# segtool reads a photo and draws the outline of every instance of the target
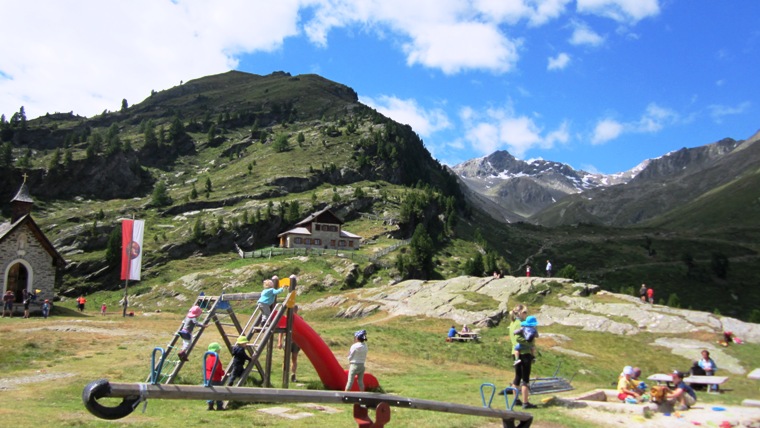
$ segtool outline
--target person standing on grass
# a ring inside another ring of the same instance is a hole
[[[107,307],[106,303],[103,303],[101,306],[101,315],[104,316],[106,315]]]
[[[42,312],[43,318],[47,319],[49,315],[51,307],[50,302],[47,298],[43,303],[41,308]]]
[[[296,373],[297,373],[298,357],[301,349],[295,342],[295,340],[291,340],[291,363],[290,367],[291,375],[290,380],[293,382],[297,382],[297,378]],[[284,341],[283,339],[285,335],[284,333],[280,333],[278,339],[278,349],[283,349]],[[298,311],[298,305],[294,305],[293,310],[293,314],[296,315]]]
[[[80,312],[83,312],[85,308],[86,299],[83,295],[79,295],[81,296],[77,298],[77,306]]]
[[[205,357],[205,377],[208,386],[219,386],[223,385],[222,381],[224,374],[224,370],[219,356],[219,352],[221,349],[221,345],[215,341],[208,345],[208,351],[217,354],[215,355],[209,355]],[[222,401],[218,400],[216,402],[216,410],[221,411],[225,410]],[[213,411],[214,409],[214,400],[207,400],[208,409],[206,410]]]
[[[365,364],[368,352],[368,348],[366,343],[367,339],[367,334],[366,330],[360,330],[354,333],[354,344],[351,346],[348,357],[350,365],[348,372],[348,379],[345,387],[345,391],[350,391],[353,386],[354,380],[356,378],[359,391],[364,391],[365,387],[363,378],[365,371]]]
[[[13,291],[7,290],[3,297],[3,312],[2,317],[6,317],[6,312],[8,312],[11,319],[13,317],[13,313],[15,298]]]
[[[537,407],[529,402],[529,387],[531,368],[533,362],[532,347],[525,338],[515,333],[522,327],[520,323],[527,318],[528,309],[525,305],[519,304],[511,312],[510,317],[512,322],[509,326],[509,334],[511,342],[511,350],[519,349],[519,362],[514,365],[515,375],[512,384],[516,391],[521,391],[522,400],[517,398],[515,404],[521,404],[523,409],[531,409]]]
[[[25,289],[23,291],[23,298],[22,302],[24,307],[24,313],[23,318],[29,318],[29,309],[32,298],[32,294],[30,293]]]

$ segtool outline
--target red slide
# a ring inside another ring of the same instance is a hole
[[[327,389],[340,391],[344,389],[347,382],[348,375],[324,341],[320,337],[300,316],[296,314],[293,321],[293,340],[303,351],[314,367],[324,385]],[[379,381],[372,375],[365,372],[364,377],[365,390],[375,389],[379,387]],[[280,320],[279,327],[284,328],[288,317],[284,316]],[[358,384],[355,381],[351,390],[358,391]]]

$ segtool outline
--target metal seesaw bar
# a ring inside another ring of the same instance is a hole
[[[504,428],[527,428],[532,424],[533,416],[528,413],[503,410],[460,404],[401,397],[395,395],[363,392],[355,392],[238,387],[216,386],[207,387],[194,385],[110,383],[105,378],[91,382],[84,388],[82,398],[86,408],[95,416],[105,419],[118,419],[129,415],[139,403],[150,398],[168,399],[205,400],[279,403],[300,402],[342,403],[376,407],[382,403],[396,407],[496,418],[502,420]],[[97,400],[106,397],[124,398],[117,407],[109,407],[99,404]]]

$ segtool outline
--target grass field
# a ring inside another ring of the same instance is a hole
[[[137,411],[115,423],[98,419],[85,410],[81,400],[82,388],[91,381],[102,378],[119,383],[142,383],[148,375],[152,349],[169,343],[184,314],[167,312],[137,312],[135,317],[122,318],[116,307],[106,316],[97,315],[99,297],[92,295],[85,314],[73,310],[73,301],[57,305],[53,318],[1,319],[0,328],[3,339],[0,343],[0,412],[4,426],[32,426],[43,421],[48,426],[110,426],[114,424],[141,426],[206,426],[211,425],[293,427],[322,426],[355,427],[349,405],[328,405],[338,413],[307,409],[297,404],[263,404],[249,403],[225,412],[207,412],[203,402],[183,400],[149,400],[146,412]],[[512,376],[512,363],[507,357],[506,326],[483,330],[481,343],[445,343],[443,339],[451,321],[421,317],[389,317],[381,311],[361,320],[335,319],[335,308],[301,312],[305,319],[320,335],[344,366],[353,331],[360,328],[368,329],[370,350],[367,369],[378,378],[385,392],[401,396],[481,406],[480,385],[489,381],[503,387]],[[574,376],[576,392],[610,387],[623,365],[635,362],[646,374],[688,367],[688,360],[649,345],[655,338],[649,335],[617,336],[559,326],[543,328],[539,345],[543,350],[534,369],[534,376],[551,376],[558,364],[562,364],[561,376]],[[416,410],[393,408],[390,426],[480,427],[501,426],[498,420]],[[718,395],[700,394],[703,403],[739,404],[743,398],[758,398],[758,385],[744,376],[732,375],[725,393]],[[540,408],[533,411],[536,427],[594,427],[572,410],[555,407]],[[760,345],[748,344],[728,348],[728,352],[749,368],[760,367]],[[305,356],[300,355],[297,388],[322,388],[318,376]],[[201,384],[201,352],[196,352],[182,371],[179,383]],[[551,351],[553,337],[547,333],[563,334],[573,339],[562,347],[594,355],[593,359],[582,359]],[[271,416],[259,410],[285,406],[291,413],[306,412],[314,416],[296,420]],[[199,342],[200,349],[219,339],[217,331],[209,329]],[[283,352],[275,349],[275,366],[282,367]],[[276,387],[282,375],[279,368],[272,377]],[[222,352],[222,362],[229,362],[229,354]],[[497,396],[493,406],[504,406]],[[248,308],[236,311],[244,317]],[[533,401],[539,403],[544,396],[536,396]]]

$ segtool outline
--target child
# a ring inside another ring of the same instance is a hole
[[[224,373],[222,366],[221,360],[218,355],[221,348],[220,344],[216,342],[212,342],[208,347],[208,351],[216,353],[217,356],[210,355],[205,358],[205,378],[208,382],[208,386],[218,386],[223,385],[222,380]],[[216,410],[221,411],[225,410],[222,401],[216,400]],[[208,400],[207,402],[209,411],[214,410],[214,400]]]
[[[104,302],[101,307],[101,315],[104,316],[106,315],[107,306]]]
[[[43,304],[41,309],[42,311],[43,318],[47,319],[49,315],[51,307],[50,302],[48,299],[46,299]]]
[[[528,316],[525,320],[521,322],[521,328],[515,330],[515,334],[525,339],[528,344],[522,344],[518,343],[514,346],[513,353],[515,361],[514,365],[521,363],[520,356],[521,350],[524,351],[523,347],[529,347],[532,358],[535,359],[535,347],[533,344],[534,340],[539,336],[536,327],[539,325],[535,316]]]
[[[239,336],[231,351],[233,359],[231,369],[231,374],[228,382],[228,386],[233,386],[235,382],[241,377],[247,362],[251,361],[251,358],[247,355],[246,347],[249,342],[246,336]]]
[[[23,318],[29,318],[29,308],[32,298],[32,294],[30,293],[25,289],[24,289],[22,294],[23,298],[22,302],[24,307],[24,313]]]
[[[78,308],[80,312],[83,312],[85,308],[85,303],[87,302],[86,298],[82,295],[80,295],[80,297],[76,299],[77,305]]]
[[[637,384],[633,379],[634,374],[635,376],[634,368],[630,366],[625,366],[622,372],[619,376],[617,385],[618,399],[624,402],[634,404],[642,401],[642,395],[638,388]]]
[[[296,344],[295,340],[291,340],[291,366],[290,364],[291,377],[290,378],[291,382],[297,382],[297,377],[296,377],[298,362],[298,356],[300,352],[301,348]],[[278,349],[283,349],[285,333],[280,333],[278,339]],[[298,305],[296,305],[292,308],[293,310],[293,314],[296,315],[298,311]]]
[[[258,308],[261,310],[261,316],[257,325],[263,324],[269,319],[272,309],[272,305],[275,301],[276,295],[281,293],[286,290],[290,286],[281,287],[283,288],[274,289],[274,282],[267,278],[263,283],[264,290],[262,292],[260,298],[257,303]]]
[[[360,330],[354,333],[355,343],[351,346],[348,357],[350,365],[348,373],[348,378],[345,391],[350,391],[353,385],[355,376],[357,379],[359,391],[364,391],[364,383],[363,379],[365,371],[365,365],[368,349],[366,342],[367,340],[367,334],[366,330]]]
[[[198,323],[198,318],[201,314],[202,310],[198,305],[194,305],[188,312],[184,320],[181,328],[178,334],[183,339],[183,345],[178,354],[181,361],[187,361],[187,349],[190,345],[192,337],[192,331]]]

